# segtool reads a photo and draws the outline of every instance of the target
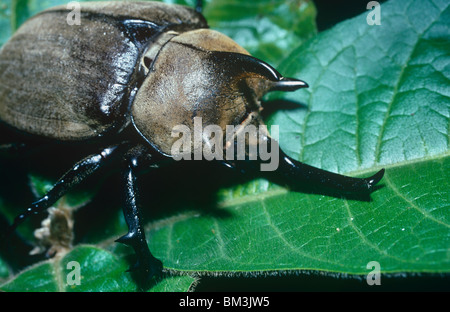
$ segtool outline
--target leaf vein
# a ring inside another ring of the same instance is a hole
[[[402,193],[390,179],[388,174],[384,175],[384,179],[386,183],[393,191],[398,197],[402,199],[409,204],[413,208],[423,215],[425,217],[435,222],[448,228],[450,227],[450,225],[445,223],[429,214],[429,212],[420,208],[414,201],[410,199]]]

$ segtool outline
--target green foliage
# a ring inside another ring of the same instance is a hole
[[[219,188],[214,213],[209,213],[210,203],[194,205],[179,198],[168,197],[164,203],[169,212],[158,215],[156,219],[146,219],[146,232],[151,250],[163,263],[169,275],[149,290],[156,291],[187,291],[197,282],[187,274],[239,273],[301,271],[309,270],[347,274],[364,275],[368,273],[367,262],[379,261],[383,273],[449,273],[450,266],[449,127],[450,102],[449,85],[450,51],[449,32],[450,10],[448,1],[390,1],[381,6],[381,26],[369,26],[366,21],[367,13],[343,22],[324,32],[316,34],[315,9],[311,1],[233,1],[211,0],[206,3],[205,14],[211,26],[231,36],[255,55],[275,65],[284,76],[299,78],[308,82],[311,88],[292,93],[275,93],[266,98],[281,109],[267,116],[267,123],[280,126],[280,143],[283,150],[296,159],[321,168],[354,176],[366,176],[384,167],[387,173],[369,200],[335,197],[327,195],[302,193],[263,179],[257,179]],[[130,250],[113,242],[127,230],[117,203],[115,211],[86,233],[80,244],[66,254],[35,265],[11,277],[8,263],[0,258],[0,278],[6,281],[0,288],[6,291],[28,290],[57,291],[136,291],[138,286],[126,271]],[[65,1],[30,1],[16,1],[1,8],[2,43],[20,22],[49,5]],[[80,286],[68,286],[65,282],[67,261],[80,262],[82,278]],[[9,202],[0,200],[0,211],[9,217],[13,214]],[[89,193],[81,192],[70,201],[78,206],[87,199]],[[46,188],[36,178],[32,184],[40,191]],[[296,104],[284,106],[290,100]]]

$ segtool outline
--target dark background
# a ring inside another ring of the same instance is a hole
[[[366,9],[367,3],[371,0],[345,0],[341,1],[321,0],[313,0],[317,10],[317,19],[316,19],[319,32],[327,29],[342,21],[356,16],[365,12],[370,12]],[[381,5],[386,0],[378,0]]]

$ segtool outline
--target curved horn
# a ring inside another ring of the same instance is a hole
[[[267,63],[252,56],[244,54],[232,52],[213,51],[210,55],[214,62],[214,64],[222,64],[226,67],[228,71],[232,71],[237,76],[247,75],[252,74],[260,76],[274,83],[269,91],[294,91],[300,88],[307,88],[308,84],[301,80],[293,78],[288,78],[284,77],[275,69]]]
[[[278,166],[275,170],[275,174],[288,180],[287,182],[295,183],[296,182],[312,184],[310,186],[321,186],[339,191],[352,193],[367,192],[371,192],[376,184],[381,180],[386,170],[382,169],[372,176],[365,178],[359,178],[346,176],[328,171],[303,163],[292,158],[285,154],[279,146],[278,142],[269,136],[265,139],[271,151],[277,148],[277,153],[270,152],[273,155],[278,155]],[[263,161],[261,157],[259,161]]]
[[[273,144],[276,141],[267,136],[264,140],[274,148],[278,149],[279,163],[277,173],[282,175],[293,181],[309,182],[345,192],[370,192],[376,184],[380,181],[384,174],[384,169],[382,169],[372,176],[365,178],[358,178],[346,176],[320,169],[300,162],[290,157],[283,152],[277,143]],[[256,58],[249,55],[231,52],[213,51],[210,55],[211,60],[219,67],[226,68],[228,72],[237,77],[256,75],[269,81],[274,82],[267,91],[294,91],[300,88],[309,87],[306,82],[296,79],[283,77],[278,71],[268,64]]]
[[[381,169],[375,174],[369,177],[361,178],[351,177],[335,173],[314,167],[296,160],[285,154],[279,146],[278,142],[269,136],[262,133],[263,137],[259,139],[260,148],[262,143],[266,144],[265,151],[270,150],[270,158],[265,155],[261,154],[261,147],[258,152],[258,161],[248,161],[249,155],[245,154],[245,160],[239,161],[232,161],[224,160],[222,163],[230,168],[237,169],[243,172],[250,170],[267,170],[262,169],[262,164],[270,162],[277,164],[273,167],[267,171],[273,171],[274,175],[281,176],[287,180],[288,184],[293,183],[307,183],[311,186],[322,186],[327,188],[350,193],[356,193],[371,192],[376,184],[382,179],[385,169]],[[275,162],[271,157],[279,157]],[[237,150],[236,145],[234,150],[235,154]],[[238,143],[234,142],[235,145]]]
[[[331,172],[308,165],[298,161],[288,156],[279,147],[279,166],[277,170],[278,172],[289,179],[305,182],[311,182],[318,185],[322,185],[326,187],[346,192],[371,192],[376,184],[382,179],[385,170],[382,169],[372,176],[365,178],[359,178],[351,177]]]

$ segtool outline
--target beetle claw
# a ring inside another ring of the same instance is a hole
[[[146,252],[146,246],[139,246],[138,238],[133,232],[129,232],[114,241],[134,248],[138,257],[138,259],[135,264],[131,265],[127,272],[134,272],[138,271],[144,273],[150,273],[150,275],[154,275],[162,270],[162,262],[151,255],[151,254]]]

